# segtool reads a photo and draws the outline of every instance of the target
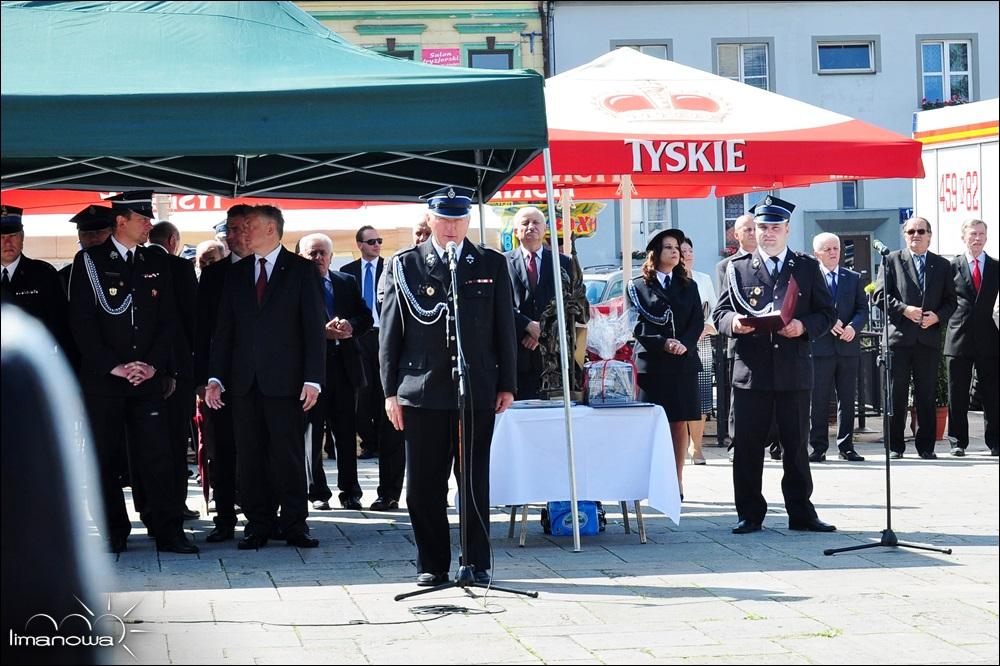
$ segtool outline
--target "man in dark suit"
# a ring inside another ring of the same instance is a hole
[[[452,557],[447,509],[448,482],[457,441],[459,417],[457,386],[453,376],[456,358],[464,358],[468,370],[465,445],[459,465],[473,501],[464,503],[468,546],[463,565],[469,566],[477,583],[489,582],[489,464],[494,418],[511,404],[516,386],[516,343],[510,281],[504,256],[492,250],[474,245],[466,239],[472,190],[447,187],[428,196],[432,237],[420,245],[396,254],[386,274],[380,334],[380,370],[386,397],[385,408],[393,427],[404,432],[407,450],[407,504],[417,547],[418,585],[431,586],[447,582]],[[454,326],[450,263],[454,263],[459,293],[458,318],[463,344],[459,351]],[[454,248],[449,262],[447,248]]]
[[[63,351],[69,356],[76,350],[69,329],[65,294],[56,269],[46,262],[29,258],[23,254],[24,233],[22,219],[22,209],[4,205],[0,211],[0,267],[0,300],[16,305],[43,323]]]
[[[165,257],[171,269],[177,314],[178,331],[173,338],[173,359],[169,374],[165,376],[170,439],[176,468],[177,498],[186,519],[197,518],[200,512],[190,510],[186,507],[188,474],[187,455],[193,438],[192,421],[194,416],[195,394],[193,363],[193,352],[197,310],[197,297],[198,283],[193,263],[176,255],[180,245],[180,233],[174,224],[164,221],[154,225],[149,234],[149,251]]]
[[[124,552],[131,527],[119,481],[121,444],[124,435],[136,483],[142,488],[144,499],[139,513],[155,538],[158,550],[181,553],[198,553],[198,548],[184,537],[180,508],[176,496],[161,376],[171,368],[172,338],[178,329],[170,268],[165,258],[142,247],[151,229],[152,191],[124,193],[111,198],[116,220],[113,235],[102,244],[81,251],[75,256],[70,295],[70,317],[72,330],[82,357],[80,380],[90,420],[100,470],[106,529],[111,552]]]
[[[366,225],[357,230],[356,242],[362,257],[343,266],[342,270],[355,278],[363,299],[372,314],[374,326],[358,338],[367,384],[359,389],[357,401],[357,432],[361,440],[361,460],[378,456],[379,478],[377,498],[369,508],[374,511],[398,510],[398,502],[402,493],[406,464],[405,449],[402,433],[395,430],[389,422],[384,409],[385,398],[379,376],[379,333],[381,302],[377,296],[382,281],[385,261],[381,256],[382,239],[374,228]]]
[[[813,385],[810,440],[812,451],[809,462],[824,462],[829,447],[828,424],[827,419],[831,390],[836,390],[838,410],[838,426],[837,439],[840,459],[854,462],[865,460],[854,449],[853,438],[857,377],[860,358],[860,333],[868,319],[868,305],[860,274],[840,266],[841,246],[839,236],[824,231],[813,239],[814,254],[819,261],[822,275],[834,301],[837,318],[830,332],[812,341],[815,380]]]
[[[543,213],[537,207],[522,207],[515,215],[512,227],[521,245],[505,254],[513,292],[514,315],[518,347],[517,352],[518,381],[516,394],[518,399],[535,399],[539,397],[539,383],[543,367],[539,345],[540,330],[539,319],[542,313],[555,298],[552,270],[551,250],[543,247],[546,225]],[[572,261],[567,257],[559,255],[561,269],[569,275],[572,271]]]
[[[243,257],[251,253],[246,244],[246,217],[253,207],[238,203],[228,210],[225,231],[230,253],[223,259],[206,267],[202,272],[198,288],[198,309],[195,333],[194,360],[196,392],[203,401],[209,377],[210,350],[221,305],[226,277]],[[236,447],[231,406],[227,404],[215,409],[203,409],[202,440],[207,452],[209,481],[212,486],[216,512],[214,520],[215,526],[206,538],[207,542],[219,542],[233,539],[237,517],[235,512],[237,483],[236,478]]]
[[[1000,336],[992,317],[992,306],[998,298],[998,262],[983,251],[987,238],[987,226],[982,220],[972,219],[962,225],[962,237],[966,252],[954,258],[951,263],[958,306],[949,321],[944,351],[948,364],[949,408],[948,435],[952,442],[951,455],[958,457],[964,456],[969,443],[968,421],[969,393],[973,367],[975,371],[983,405],[985,427],[985,442],[992,456],[1000,455],[1000,442],[998,438],[998,402],[998,350],[1000,346]]]
[[[239,549],[258,549],[264,547],[276,526],[288,545],[303,548],[315,548],[319,541],[308,536],[308,513],[302,413],[314,407],[325,379],[324,308],[320,281],[311,262],[282,248],[284,220],[280,210],[270,205],[258,205],[246,216],[246,246],[253,252],[232,268],[227,276],[210,355],[210,377],[206,390],[206,404],[215,410],[222,405],[222,391],[229,391],[238,453],[241,504],[248,521]]]
[[[882,305],[884,294],[888,299],[889,350],[892,355],[892,413],[889,438],[892,458],[902,458],[905,450],[904,432],[910,381],[912,375],[914,388],[914,403],[918,422],[915,443],[920,459],[937,459],[934,451],[936,423],[935,394],[942,339],[941,330],[956,309],[955,284],[951,266],[946,259],[928,251],[932,233],[930,223],[920,216],[908,219],[903,229],[906,248],[889,254],[882,263],[876,282],[875,303]]]
[[[362,491],[357,475],[355,413],[356,392],[366,381],[356,339],[371,329],[372,316],[353,277],[345,273],[329,270],[333,249],[331,238],[322,234],[311,234],[300,239],[300,255],[315,263],[322,282],[325,308],[324,331],[326,342],[326,382],[316,407],[309,412],[308,421],[312,425],[311,440],[310,481],[308,497],[315,509],[329,510],[332,493],[327,483],[322,461],[324,428],[334,437],[337,453],[339,500],[344,509],[361,510]]]
[[[734,492],[739,521],[733,532],[739,534],[760,531],[768,506],[761,492],[764,448],[772,421],[776,421],[784,451],[782,489],[791,530],[834,531],[835,527],[820,520],[810,499],[813,487],[807,456],[810,404],[813,373],[810,342],[829,332],[837,316],[829,292],[824,285],[816,259],[787,249],[788,227],[793,205],[770,195],[753,208],[758,246],[756,251],[733,260],[728,268],[722,294],[714,312],[715,325],[721,334],[737,338],[733,377],[734,393]],[[781,319],[788,322],[775,332],[758,332],[747,316],[764,316],[780,309],[790,285],[798,287],[797,303],[789,321],[787,311]]]

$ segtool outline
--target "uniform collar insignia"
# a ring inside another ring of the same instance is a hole
[[[753,260],[752,265],[754,269],[759,268],[760,264],[759,260],[756,256]]]
[[[465,255],[465,260],[469,265],[473,264],[475,260],[474,256],[470,253]]]
[[[789,267],[793,267],[795,266],[795,262],[793,257],[789,257],[787,261],[787,263]]]
[[[116,250],[112,250],[110,254],[110,258],[113,260],[117,260],[119,257],[119,255]]]
[[[432,251],[425,255],[425,261],[429,267],[433,269],[437,261],[436,252]]]

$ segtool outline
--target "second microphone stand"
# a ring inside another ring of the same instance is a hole
[[[462,589],[475,588],[490,589],[537,598],[538,591],[523,591],[475,581],[475,567],[468,562],[468,516],[467,511],[469,504],[468,477],[471,473],[471,465],[465,466],[466,442],[466,407],[468,399],[468,379],[460,325],[457,268],[459,249],[454,243],[448,243],[447,257],[451,283],[451,312],[449,319],[454,322],[456,352],[452,357],[454,361],[452,373],[457,388],[458,418],[457,452],[459,475],[459,489],[460,565],[456,579],[425,589],[397,595],[393,599],[397,601],[412,597],[457,587]]]
[[[878,250],[882,256],[881,269],[883,280],[882,299],[881,303],[883,324],[881,364],[883,373],[883,389],[882,393],[883,409],[883,440],[885,452],[886,504],[886,528],[882,531],[879,543],[870,543],[847,547],[823,550],[824,555],[830,556],[840,553],[879,547],[902,547],[951,554],[952,549],[913,544],[899,541],[891,526],[891,486],[890,463],[891,454],[890,445],[890,423],[893,415],[892,384],[892,355],[889,349],[889,320],[888,295],[893,274],[888,265],[888,250]]]

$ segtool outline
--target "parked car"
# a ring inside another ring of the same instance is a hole
[[[598,265],[585,268],[583,277],[588,301],[592,305],[604,302],[623,295],[623,272],[618,265]],[[634,277],[641,270],[641,266],[635,265],[631,270]]]

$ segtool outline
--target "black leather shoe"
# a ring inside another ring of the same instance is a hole
[[[448,582],[448,573],[440,573],[436,574],[432,573],[419,573],[416,579],[417,586],[423,586],[427,587],[440,585]]]
[[[813,451],[808,457],[809,462],[817,463],[826,461],[826,454],[821,452]]]
[[[286,539],[286,544],[290,546],[301,548],[316,548],[319,544],[319,540],[308,536],[307,534],[298,534]]]
[[[891,452],[890,453],[890,458],[893,459],[902,459],[905,455],[901,452],[893,451]]]
[[[990,456],[991,456],[995,457],[1000,456],[1000,447],[993,447],[991,448],[990,449]]]
[[[854,450],[850,450],[845,452],[840,452],[839,457],[840,459],[853,462],[864,461],[865,459],[864,457],[858,454]]]
[[[932,451],[930,452],[919,452],[919,458],[927,460],[932,460],[937,459],[937,454]]]
[[[958,446],[953,446],[951,449],[950,454],[955,457],[963,457],[966,455],[964,449]]]
[[[827,532],[831,532],[836,531],[836,527],[830,524],[825,523],[817,518],[806,520],[795,520],[789,519],[788,529],[796,531]]]
[[[737,534],[746,534],[762,530],[762,523],[748,520],[742,520],[738,522],[737,526],[732,529],[732,533]]]
[[[266,546],[268,541],[267,538],[258,536],[245,536],[240,539],[237,545],[239,550],[258,550]]]
[[[118,554],[127,551],[127,536],[123,536],[121,537],[111,537],[108,542],[108,548],[110,553]]]
[[[363,510],[363,506],[358,498],[348,498],[341,501],[341,508],[348,510],[356,510],[358,511]]]
[[[491,576],[488,571],[482,570],[483,571],[477,570],[474,573],[474,581],[479,584],[486,585],[490,584],[491,580]]]
[[[322,500],[316,500],[312,502],[312,508],[316,510],[330,510],[331,508],[328,501]]]
[[[775,461],[782,461],[782,451],[779,449],[775,449],[770,452],[770,458]]]
[[[367,449],[362,449],[358,457],[359,460],[364,460],[377,459],[378,455],[377,452],[371,451]]]
[[[382,497],[380,497],[370,506],[370,510],[375,511],[389,511],[398,510],[399,506],[398,501]]]
[[[223,527],[217,525],[208,535],[206,538],[206,542],[214,543],[226,541],[234,539],[234,527]]]
[[[190,520],[194,520],[200,518],[200,513],[197,511],[191,510],[186,507],[182,511],[182,517],[184,521]]]
[[[157,539],[156,545],[158,552],[171,552],[181,554],[197,554],[199,550],[197,546],[183,535],[178,535],[170,539]]]

